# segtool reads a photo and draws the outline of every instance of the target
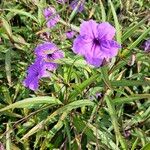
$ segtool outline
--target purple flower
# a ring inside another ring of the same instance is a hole
[[[109,59],[117,55],[119,47],[120,49],[121,47],[117,42],[113,40],[113,38],[115,35],[115,28],[108,23],[109,22],[104,22],[99,24],[97,23],[93,20],[88,20],[90,21],[85,21],[81,24],[80,31],[80,35],[75,39],[73,44],[73,48],[72,48],[74,53],[84,56],[87,62],[92,65],[96,67],[102,66],[101,65],[104,59]]]
[[[96,93],[96,95],[95,95],[97,99],[98,99],[102,97],[102,93]]]
[[[145,51],[150,52],[150,39],[146,41],[145,40],[143,47]]]
[[[66,37],[69,39],[73,38],[75,36],[76,32],[74,31],[70,31],[66,32]]]
[[[35,60],[34,64],[33,64],[28,68],[27,72],[28,74],[26,78],[23,82],[23,85],[26,87],[30,88],[30,89],[35,91],[36,90],[38,89],[39,83],[39,79],[41,79],[43,77],[47,77],[49,76],[48,72],[47,72],[45,67],[44,67],[43,63],[40,58],[39,58]]]
[[[44,12],[43,12],[47,22],[46,24],[48,25],[46,26],[50,28],[55,26],[56,24],[60,19],[59,13],[58,15],[55,9],[56,8],[51,7],[44,9]]]
[[[78,12],[82,12],[84,8],[85,1],[83,0],[73,0],[70,5],[70,7],[74,10],[77,6],[78,8],[77,7]]]
[[[57,64],[53,62],[54,60],[58,59],[63,58],[63,52],[57,48],[57,47],[54,43],[46,42],[44,43],[39,45],[35,48],[35,52],[36,56],[41,58],[44,62],[44,66],[49,70],[55,70],[57,68]]]

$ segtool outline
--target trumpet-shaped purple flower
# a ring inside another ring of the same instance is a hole
[[[50,7],[48,8],[44,9],[44,13],[43,11],[46,21],[48,22],[46,23],[48,28],[54,27],[56,24],[60,19],[59,13],[58,15],[55,9],[56,8]]]
[[[73,0],[71,3],[70,6],[74,10],[78,6],[78,9],[77,8],[78,12],[82,12],[84,10],[84,4],[85,4],[85,1],[84,0],[80,1],[80,0]],[[79,6],[78,5],[79,5]]]
[[[63,52],[57,48],[57,47],[54,43],[46,42],[44,43],[39,45],[35,48],[35,52],[36,56],[41,58],[44,62],[44,66],[49,70],[54,70],[56,69],[58,65],[56,63],[52,62],[57,59],[63,58]]]
[[[88,20],[90,21],[85,21],[81,24],[80,31],[80,35],[75,39],[73,44],[73,48],[72,48],[74,53],[84,56],[87,62],[92,65],[96,67],[102,66],[101,65],[104,59],[109,59],[117,55],[119,47],[120,49],[121,47],[117,42],[113,40],[113,38],[115,35],[115,28],[108,23],[109,22],[104,22],[99,24],[92,20]]]
[[[35,90],[34,91],[38,89],[39,83],[39,79],[41,79],[43,77],[48,77],[49,75],[47,71],[46,70],[46,69],[43,64],[44,62],[43,63],[39,57],[34,63],[35,64],[33,64],[28,68],[27,72],[28,74],[26,78],[23,82],[23,85],[31,89],[31,90]]]

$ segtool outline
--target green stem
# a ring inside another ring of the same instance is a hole
[[[64,25],[69,27],[73,30],[77,32],[81,31],[80,30],[80,28],[76,26],[66,22],[62,19],[60,19],[59,22]]]

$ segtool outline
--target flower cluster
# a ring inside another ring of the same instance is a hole
[[[57,48],[57,46],[53,43],[49,42],[45,42],[45,43],[38,45],[35,49],[36,58],[34,63],[30,66],[27,72],[28,74],[26,78],[23,83],[24,85],[24,86],[28,87],[32,90],[36,90],[38,89],[38,85],[39,79],[43,78],[44,77],[49,77],[50,74],[49,74],[47,70],[52,71],[56,69],[57,69],[58,66],[54,61],[57,59],[63,58],[63,52]]]
[[[80,27],[80,33],[75,39],[73,42],[73,46],[72,49],[75,54],[78,54],[83,56],[87,62],[89,64],[94,66],[95,67],[100,67],[102,64],[104,60],[108,60],[117,55],[119,48],[121,48],[120,44],[113,40],[113,38],[115,35],[115,28],[107,22],[100,23],[96,23],[93,19],[88,21],[83,21],[83,22]],[[45,42],[41,44],[40,44],[35,48],[34,52],[36,56],[36,58],[33,64],[28,68],[27,73],[28,73],[26,78],[23,82],[24,85],[32,90],[37,90],[39,85],[39,80],[44,77],[49,77],[50,75],[48,71],[52,71],[57,69],[58,65],[55,61],[56,59],[60,59],[64,57],[64,55],[62,51],[58,49],[58,48],[54,43],[50,42]],[[44,9],[43,13],[45,18],[47,27],[50,28],[54,27],[56,25],[60,18],[59,13],[58,15],[56,11],[53,7],[49,7],[49,8]],[[84,2],[85,1],[81,1],[75,0],[70,4],[74,10],[76,6],[80,9],[77,10],[80,12],[83,10]],[[76,32],[72,31],[70,31],[66,33],[67,38],[70,39],[76,36]],[[59,3],[64,3],[67,1],[65,0],[59,0]]]

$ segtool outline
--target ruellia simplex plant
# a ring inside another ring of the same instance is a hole
[[[146,1],[141,0],[137,1],[123,1],[111,0],[106,1],[100,0],[53,0],[49,1],[43,0],[34,0],[23,1],[6,1],[0,2],[1,12],[0,40],[2,69],[0,71],[0,116],[0,147],[3,149],[38,149],[42,150],[49,149],[83,150],[108,149],[117,150],[140,149],[144,150],[149,149],[149,118],[150,80],[149,82],[150,62],[149,56],[150,47],[149,32],[150,34],[148,7]]]

